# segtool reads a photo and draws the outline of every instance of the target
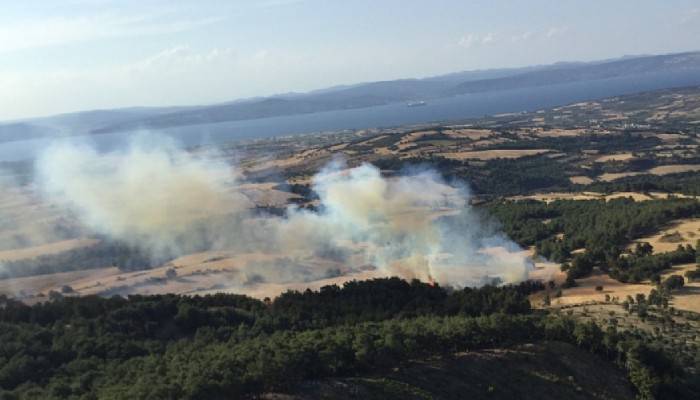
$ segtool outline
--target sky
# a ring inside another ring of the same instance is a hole
[[[483,0],[221,0],[173,1],[145,0],[0,0],[0,121],[86,110],[124,107],[208,104],[243,98],[318,89],[341,84],[430,76],[459,71],[544,64],[562,61],[586,61],[638,54],[655,54],[700,50],[700,3],[696,0]]]

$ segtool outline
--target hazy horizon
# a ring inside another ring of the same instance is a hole
[[[105,0],[76,0],[62,3],[30,2],[6,4],[0,22],[0,121],[101,109],[208,104],[292,92],[306,92],[330,87],[376,81],[426,77],[464,71],[544,65],[559,62],[587,62],[631,55],[676,53],[697,50],[696,39],[700,33],[700,7],[692,1],[679,0],[663,3],[648,1],[620,4],[540,1],[526,3],[445,1],[438,4],[387,1],[378,6],[362,1],[349,4],[302,0],[281,0],[224,2],[208,1],[176,6],[162,1],[137,2],[116,2]]]

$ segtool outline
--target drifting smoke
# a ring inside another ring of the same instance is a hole
[[[184,253],[183,245],[196,249],[203,239],[200,224],[213,216],[237,212],[248,207],[246,198],[226,189],[235,182],[235,175],[226,163],[214,161],[213,157],[199,158],[178,149],[175,144],[161,139],[139,137],[133,141],[126,151],[101,154],[90,146],[63,143],[50,148],[37,161],[38,185],[51,202],[65,207],[74,212],[88,228],[114,239],[143,247],[158,255]]]
[[[90,229],[119,241],[124,241],[157,255],[178,255],[204,248],[225,249],[241,252],[274,253],[280,257],[260,260],[245,266],[247,276],[253,281],[261,279],[273,282],[301,282],[340,274],[338,266],[351,267],[373,266],[386,274],[456,286],[477,286],[491,281],[514,282],[526,279],[530,264],[513,242],[486,229],[468,203],[467,189],[451,187],[430,171],[390,179],[382,177],[378,169],[368,164],[353,168],[333,164],[314,176],[313,187],[320,197],[318,211],[314,212],[290,206],[285,217],[254,214],[251,204],[236,185],[237,171],[211,157],[197,157],[161,140],[139,140],[125,151],[102,154],[87,146],[62,145],[49,148],[37,162],[38,183],[49,201],[69,208]]]
[[[468,196],[465,188],[454,188],[444,183],[435,173],[428,171],[393,179],[384,179],[376,167],[366,164],[352,169],[332,168],[319,173],[314,179],[314,188],[320,198],[320,212],[316,213],[293,208],[289,210],[289,218],[280,223],[284,237],[294,241],[294,247],[304,248],[303,242],[323,243],[327,246],[361,249],[366,263],[380,267],[393,275],[459,286],[477,286],[494,279],[506,282],[516,282],[526,279],[529,265],[525,258],[512,252],[518,247],[501,236],[486,231],[468,204]]]
[[[2,193],[2,202],[0,202],[0,251],[35,246],[74,237],[80,233],[78,227],[72,224],[62,215],[54,213],[33,196],[30,189],[16,178],[11,171],[0,170],[0,193]]]

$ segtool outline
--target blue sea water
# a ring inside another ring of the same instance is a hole
[[[394,126],[430,122],[457,120],[509,112],[530,111],[593,99],[672,87],[700,85],[700,74],[694,71],[669,75],[657,74],[619,78],[472,94],[430,100],[424,107],[408,107],[403,103],[357,109],[333,111],[287,116],[186,126],[162,129],[154,132],[172,137],[183,146],[224,143],[237,140],[270,137],[312,132]],[[32,158],[55,140],[76,140],[41,138],[4,143],[0,145],[0,161],[13,161]],[[137,132],[118,132],[93,136],[88,139],[101,150],[107,151],[125,145],[129,137]]]

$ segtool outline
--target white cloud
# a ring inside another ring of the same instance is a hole
[[[161,51],[151,56],[124,67],[125,70],[134,71],[145,71],[152,70],[161,72],[184,67],[201,66],[227,60],[232,61],[236,58],[236,52],[230,48],[216,48],[206,51],[198,52],[187,46],[176,46]],[[251,57],[260,57],[257,52]]]
[[[477,44],[484,45],[488,45],[496,41],[496,35],[490,32],[482,35],[471,33],[463,35],[457,42],[458,46],[465,48],[470,48]]]
[[[532,31],[527,31],[520,34],[513,35],[510,40],[515,43],[522,42],[529,40],[532,35]]]
[[[48,71],[18,70],[3,70],[0,64],[0,85],[3,93],[12,93],[11,97],[0,95],[0,121],[15,118],[89,109],[100,109],[140,105],[146,106],[204,104],[282,92],[317,89],[337,83],[343,76],[359,75],[354,81],[369,80],[354,68],[351,54],[344,57],[318,57],[318,53],[306,53],[279,48],[244,50],[228,48],[199,49],[184,45],[164,49],[148,57],[117,65],[55,69]]]
[[[477,40],[477,39],[476,35],[472,34],[468,34],[461,37],[458,42],[458,45],[465,48],[471,48]]]
[[[551,27],[547,30],[545,34],[546,38],[550,39],[563,34],[567,32],[569,27],[565,26],[554,26],[556,27]]]
[[[189,19],[174,19],[170,16],[164,15],[123,15],[111,13],[76,17],[53,16],[43,18],[11,22],[5,21],[0,25],[0,52],[4,52],[50,46],[115,37],[124,37],[163,34],[183,31],[218,21],[221,18]]]
[[[700,8],[695,8],[686,13],[681,19],[681,24],[687,24],[696,23],[699,19],[700,21]]]
[[[269,8],[285,6],[294,5],[299,4],[304,2],[306,0],[264,0],[266,1],[261,1],[258,5],[262,8]]]

